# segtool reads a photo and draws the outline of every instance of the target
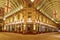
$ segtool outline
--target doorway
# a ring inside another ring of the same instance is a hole
[[[33,33],[33,24],[28,24],[26,25],[27,29],[27,33],[30,33],[28,34]]]

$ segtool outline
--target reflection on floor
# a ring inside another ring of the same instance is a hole
[[[0,33],[0,40],[60,40],[60,34],[56,33],[45,33],[33,35],[28,34],[28,35],[25,34],[13,33],[1,32]]]

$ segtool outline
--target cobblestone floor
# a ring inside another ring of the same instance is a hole
[[[45,33],[33,35],[29,34],[26,35],[26,34],[12,33],[4,32],[0,32],[0,40],[60,40],[60,33]]]

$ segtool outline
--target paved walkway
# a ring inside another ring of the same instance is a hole
[[[12,33],[4,32],[0,32],[0,40],[60,40],[60,32],[59,34],[57,33],[45,33],[33,35],[28,34],[26,35],[21,34],[17,33]]]

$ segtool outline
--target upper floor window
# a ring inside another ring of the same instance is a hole
[[[32,14],[31,12],[28,12],[28,18],[31,18]]]
[[[31,5],[29,2],[28,7],[32,7],[32,3]]]

